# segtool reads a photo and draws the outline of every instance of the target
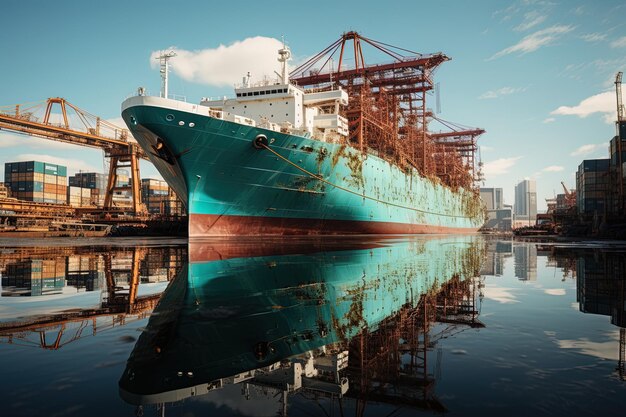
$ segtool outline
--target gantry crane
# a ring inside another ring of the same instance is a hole
[[[149,159],[137,143],[129,140],[128,130],[119,127],[87,112],[59,97],[55,97],[26,107],[19,105],[0,108],[0,130],[7,130],[52,140],[94,148],[101,149],[105,152],[105,156],[110,158],[108,183],[104,203],[104,210],[113,209],[113,195],[115,191],[122,190],[132,191],[133,201],[132,209],[135,214],[143,214],[145,209],[141,202],[139,163],[139,159]],[[117,169],[122,168],[130,168],[132,181],[130,186],[124,187],[117,187]],[[67,116],[71,111],[82,125],[81,130],[70,126],[71,117]],[[58,105],[61,111],[61,121],[56,123],[52,119],[52,110]],[[44,104],[45,110],[42,117],[35,116]]]
[[[616,128],[616,137],[617,135],[616,145],[618,169],[617,168],[618,176],[618,209],[620,214],[624,213],[625,206],[624,199],[624,173],[622,153],[623,148],[622,141],[626,139],[622,134],[625,129],[623,125],[626,125],[624,106],[622,100],[622,73],[621,71],[616,74],[615,84],[616,92],[617,115]]]
[[[427,175],[438,175],[443,182],[452,186],[470,187],[477,181],[474,156],[476,149],[476,139],[485,130],[454,127],[452,132],[430,133],[427,125],[434,117],[426,105],[427,93],[434,89],[433,76],[436,69],[451,58],[442,53],[423,54],[368,38],[354,31],[345,33],[337,40],[291,72],[290,79],[299,86],[320,89],[332,89],[338,86],[348,91],[349,103],[345,111],[349,127],[349,140],[362,151],[368,147],[393,160],[400,165],[410,165]],[[367,65],[364,56],[364,46],[392,61],[387,63]],[[346,63],[353,59],[353,65],[348,69]],[[339,61],[337,67],[333,67],[335,61]],[[449,128],[453,125],[444,123]]]

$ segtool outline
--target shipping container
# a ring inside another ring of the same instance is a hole
[[[44,173],[46,174],[50,174],[57,175],[58,171],[58,165],[54,164],[46,163],[44,163]]]

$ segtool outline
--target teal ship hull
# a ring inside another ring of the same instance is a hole
[[[207,107],[156,97],[137,96],[127,99],[122,106],[122,116],[138,142],[146,151],[160,173],[186,205],[189,215],[189,238],[237,235],[393,234],[416,233],[473,233],[482,225],[484,217],[482,205],[477,194],[470,190],[452,190],[431,179],[424,178],[415,170],[405,170],[371,153],[363,153],[352,147],[225,120],[217,117]]]
[[[414,237],[399,239],[370,238],[339,242],[310,241],[295,245],[294,251],[275,251],[264,242],[245,242],[238,248],[236,242],[190,244],[190,263],[165,291],[146,328],[138,340],[119,383],[121,397],[133,404],[150,404],[177,401],[189,396],[202,394],[223,385],[225,377],[236,382],[252,376],[255,370],[334,344],[345,344],[365,328],[373,332],[381,322],[406,306],[416,306],[423,295],[437,290],[452,278],[471,279],[479,273],[484,253],[484,241],[478,236]],[[238,256],[249,249],[252,257]]]

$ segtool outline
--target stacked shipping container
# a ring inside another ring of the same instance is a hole
[[[597,213],[603,215],[608,207],[607,202],[610,182],[609,159],[599,159],[595,160],[584,160],[579,166],[576,174],[577,194],[577,204],[579,214],[586,215]]]
[[[105,288],[104,267],[104,263],[100,257],[96,255],[72,255],[67,257],[67,273],[66,278],[68,286],[72,286],[87,291],[93,291],[101,288]]]
[[[0,183],[0,198],[5,198],[9,197],[9,192],[8,188],[3,184],[5,183]]]
[[[158,214],[172,216],[178,216],[183,215],[182,203],[172,191],[166,182],[164,181],[152,179],[142,179],[141,187],[142,197],[142,201],[146,206],[149,213],[154,214]]]
[[[106,190],[108,178],[106,174],[92,172],[90,173],[77,173],[69,178],[68,201],[70,205],[75,207],[88,206],[103,206]]]
[[[63,204],[67,204],[67,168],[64,166],[37,161],[29,161],[27,162],[13,162],[5,163],[5,184],[11,191],[12,197],[22,200],[46,203]]]
[[[60,293],[65,285],[66,265],[65,258],[56,258],[52,259],[28,259],[9,264],[6,267],[5,273],[2,277],[2,296],[20,295],[25,296],[31,296],[46,295],[56,293]]]

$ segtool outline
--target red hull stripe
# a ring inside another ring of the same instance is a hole
[[[458,228],[419,224],[407,224],[387,222],[377,222],[288,218],[245,216],[227,216],[192,214],[189,217],[189,237],[193,238],[213,236],[231,236],[246,235],[250,236],[271,235],[335,235],[358,234],[462,234],[475,233],[478,228]]]

